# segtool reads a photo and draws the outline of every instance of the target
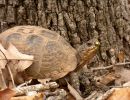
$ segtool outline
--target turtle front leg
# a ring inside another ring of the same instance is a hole
[[[79,76],[77,72],[72,72],[68,75],[70,75],[70,82],[73,88],[81,95],[80,86]]]

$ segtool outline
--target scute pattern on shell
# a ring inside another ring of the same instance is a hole
[[[23,53],[34,55],[34,60],[35,60],[32,66],[29,67],[26,71],[27,74],[32,77],[41,79],[44,78],[51,78],[54,80],[58,79],[65,76],[67,74],[75,69],[77,65],[76,50],[72,47],[70,45],[65,39],[55,32],[45,29],[41,27],[35,26],[31,26],[27,25],[29,26],[17,26],[13,28],[7,30],[1,34],[0,33],[0,38],[6,41],[8,41],[12,43]]]

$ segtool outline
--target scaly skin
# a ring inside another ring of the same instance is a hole
[[[89,63],[92,58],[96,55],[100,45],[100,42],[98,41],[96,41],[94,46],[88,47],[90,48],[84,49],[86,50],[82,52],[82,57],[81,55],[80,60],[78,64],[76,69],[74,70],[76,71],[82,68],[84,65]]]
[[[99,48],[100,44],[97,40],[95,43],[96,44],[92,46],[87,48],[88,47],[83,48],[84,50],[80,52],[78,53],[80,53],[79,57],[80,57],[79,63],[78,63],[77,67],[73,72],[69,73],[71,85],[73,86],[80,95],[82,95],[82,93],[80,91],[80,83],[79,76],[77,72],[78,71],[86,64],[88,64],[90,61],[96,54]],[[79,49],[81,49],[80,47]]]

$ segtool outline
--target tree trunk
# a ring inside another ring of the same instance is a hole
[[[128,1],[126,0],[0,0],[0,32],[1,32],[13,26],[20,25],[36,25],[56,31],[66,39],[72,46],[76,48],[90,40],[94,39],[98,39],[100,41],[101,45],[98,55],[94,58],[93,63],[90,64],[90,67],[95,67],[103,65],[104,66],[118,62],[118,57],[117,55],[122,51],[125,55],[125,60],[129,61],[130,59],[130,40],[129,13],[129,8]]]

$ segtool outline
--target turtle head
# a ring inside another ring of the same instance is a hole
[[[100,46],[100,42],[97,40],[93,40],[89,41],[86,43],[82,45],[78,48],[78,67],[82,67],[86,64],[88,64],[91,59],[95,56]]]

